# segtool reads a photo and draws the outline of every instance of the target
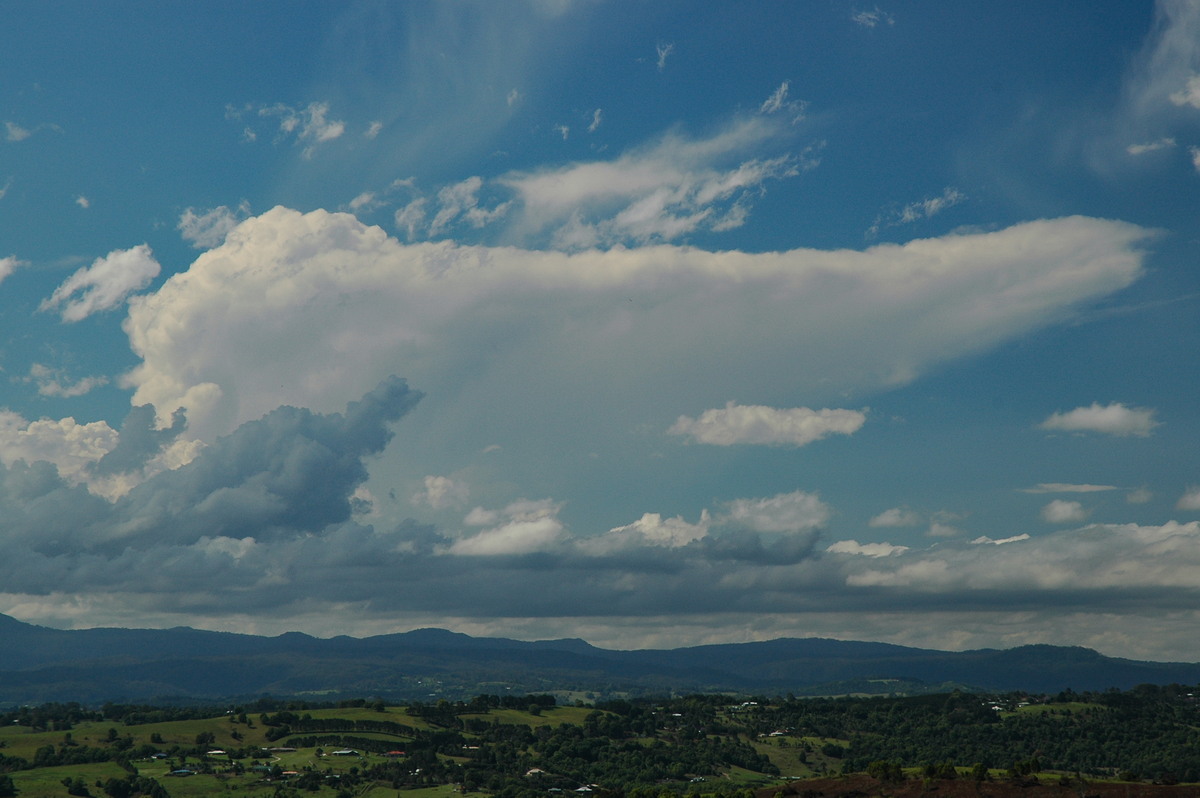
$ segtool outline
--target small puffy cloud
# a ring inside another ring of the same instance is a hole
[[[874,543],[860,543],[854,540],[842,540],[834,543],[826,548],[827,552],[837,554],[846,554],[864,556],[876,558],[892,556],[909,550],[909,547],[882,542]]]
[[[514,88],[506,95],[506,102],[509,107],[513,107],[520,99],[521,96],[518,90]]]
[[[728,503],[724,520],[757,532],[782,533],[815,529],[825,525],[832,513],[832,509],[820,499],[817,494],[803,491],[796,491],[767,498],[749,499],[738,499]]]
[[[32,131],[17,124],[11,121],[6,121],[5,124],[7,142],[18,142],[23,141],[32,135]]]
[[[923,521],[922,516],[908,507],[895,507],[887,510],[871,518],[868,523],[872,527],[911,527],[920,525]]]
[[[554,126],[553,129],[556,132],[561,135],[562,140],[566,141],[569,137],[570,129],[567,125],[560,124]]]
[[[435,509],[445,509],[465,502],[469,494],[468,486],[463,482],[444,476],[435,476],[431,475],[424,478],[422,489],[413,496],[413,502],[417,504],[426,504]]]
[[[1145,437],[1150,435],[1152,431],[1159,423],[1154,418],[1155,410],[1147,408],[1128,407],[1121,403],[1112,403],[1103,407],[1098,402],[1086,407],[1080,407],[1067,412],[1056,412],[1042,422],[1039,428],[1054,431],[1079,432],[1094,432],[1123,437],[1130,436]]]
[[[891,26],[895,24],[894,16],[890,13],[882,10],[876,5],[873,9],[856,11],[851,16],[851,20],[862,27],[870,28],[874,28],[881,24],[885,24]]]
[[[104,376],[96,376],[83,378],[72,382],[62,370],[51,368],[42,364],[35,363],[31,366],[29,376],[23,381],[35,383],[39,395],[46,396],[68,398],[85,395],[95,388],[108,384],[108,378]]]
[[[1200,147],[1192,146],[1189,150],[1193,167],[1200,174]]]
[[[1079,523],[1085,520],[1089,514],[1080,502],[1064,500],[1054,500],[1043,506],[1039,516],[1048,523],[1062,524],[1069,523]]]
[[[1151,142],[1130,145],[1126,148],[1129,155],[1138,156],[1166,149],[1174,148],[1176,145],[1176,139],[1169,137],[1165,137]]]
[[[143,244],[128,250],[117,250],[93,262],[91,266],[80,269],[59,286],[38,308],[42,311],[58,310],[64,322],[77,322],[95,313],[110,310],[119,306],[132,294],[147,287],[160,271],[160,266],[153,256],[149,245]]]
[[[962,530],[945,521],[937,520],[933,520],[925,534],[930,537],[939,538],[949,538],[956,537],[962,534]]]
[[[1200,511],[1200,486],[1195,487],[1191,487],[1181,496],[1176,505],[1177,509],[1188,511]]]
[[[26,140],[39,131],[48,129],[53,131],[62,132],[62,128],[56,124],[50,123],[42,123],[37,125],[31,129],[12,121],[7,121],[4,123],[5,133],[5,138],[8,142],[15,143],[21,142]]]
[[[1145,487],[1141,487],[1130,491],[1126,496],[1126,501],[1131,504],[1145,504],[1152,500],[1154,495],[1152,491]]]
[[[593,112],[591,121],[589,124],[587,129],[589,133],[595,132],[600,126],[602,122],[602,108],[596,108]]]
[[[565,529],[558,517],[561,506],[549,500],[533,501],[523,500],[507,506],[502,512],[486,518],[493,526],[454,542],[447,550],[449,554],[471,556],[497,556],[529,554],[557,547],[564,537]],[[472,511],[478,521],[485,519]]]
[[[725,446],[739,444],[782,445],[800,447],[834,434],[850,435],[858,431],[865,422],[866,416],[860,411],[840,409],[813,410],[806,408],[779,409],[762,406],[742,406],[729,401],[723,409],[708,409],[695,419],[683,415],[668,429],[669,434],[690,436],[695,442]]]
[[[223,243],[227,234],[250,214],[250,207],[248,201],[242,201],[235,210],[223,205],[203,212],[189,206],[181,215],[177,227],[185,241],[189,242],[195,249],[211,249]]]
[[[29,264],[21,260],[14,256],[0,257],[0,283],[18,269]]]
[[[610,562],[653,570],[665,567],[662,550],[669,549],[683,558],[669,567],[676,568],[686,562],[754,562],[779,564],[800,562],[811,556],[820,530],[833,511],[813,493],[795,491],[770,497],[737,499],[726,503],[716,512],[702,511],[698,522],[691,523],[679,516],[665,518],[659,513],[646,513],[634,523],[613,528],[602,534],[570,540],[570,550],[591,558],[609,558]]]
[[[373,140],[378,137],[383,128],[383,123],[380,121],[374,121],[369,124],[367,129],[364,133],[364,137],[369,140]]]
[[[680,517],[664,518],[660,513],[646,513],[639,519],[630,524],[614,528],[602,535],[581,539],[578,543],[580,550],[590,555],[603,555],[626,549],[647,547],[668,548],[679,548],[707,537],[713,521],[707,510],[703,510],[698,523],[692,524]]]
[[[1192,74],[1188,79],[1183,88],[1169,95],[1170,101],[1177,106],[1188,106],[1196,109],[1200,109],[1200,75]]]
[[[78,195],[75,199],[75,203],[82,209],[89,209],[91,205],[91,201],[86,196],[82,195]]]

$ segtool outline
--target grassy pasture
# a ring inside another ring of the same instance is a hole
[[[512,709],[494,709],[484,714],[463,714],[463,718],[479,718],[487,720],[495,720],[502,724],[525,725],[534,728],[545,725],[557,726],[563,723],[577,725],[581,725],[588,714],[596,710],[589,707],[564,706],[543,709],[539,715],[535,715],[524,710]]]

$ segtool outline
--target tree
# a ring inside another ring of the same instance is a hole
[[[9,798],[18,794],[15,786],[10,777],[4,774],[0,774],[0,798]]]

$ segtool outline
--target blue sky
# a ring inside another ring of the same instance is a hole
[[[188,625],[259,633],[374,634],[428,626],[531,639],[573,635],[621,649],[809,635],[950,648],[1079,643],[1122,657],[1195,660],[1200,584],[1200,388],[1191,355],[1200,349],[1200,2],[1015,3],[539,2],[6,4],[0,39],[0,466],[0,612],[55,627]]]

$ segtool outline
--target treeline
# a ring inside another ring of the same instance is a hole
[[[874,762],[898,762],[908,767],[924,767],[949,761],[959,766],[1018,771],[1020,763],[1036,759],[1042,768],[1098,776],[1121,776],[1129,780],[1149,779],[1165,783],[1200,781],[1200,705],[1191,687],[1143,685],[1126,692],[1076,693],[1067,691],[1051,697],[1016,694],[989,697],[965,693],[904,698],[804,699],[757,706],[741,714],[750,731],[761,734],[784,728],[790,734],[850,740],[843,759],[844,772],[864,771]]]

